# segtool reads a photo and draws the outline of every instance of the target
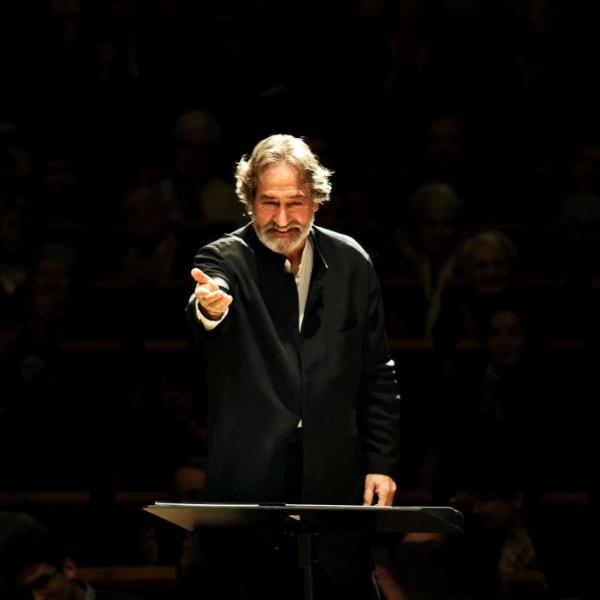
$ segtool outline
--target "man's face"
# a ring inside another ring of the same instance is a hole
[[[319,205],[311,199],[309,187],[300,181],[300,175],[296,168],[284,163],[280,163],[266,166],[259,174],[255,199],[251,208],[254,227],[261,242],[271,250],[289,257],[302,250],[314,220],[314,214]]]

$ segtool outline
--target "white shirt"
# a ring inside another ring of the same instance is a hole
[[[297,272],[294,277],[298,293],[299,301],[299,321],[298,328],[301,330],[308,294],[313,266],[313,258],[314,254],[310,238],[305,245],[303,251],[300,264]],[[284,265],[287,272],[291,273],[291,263],[287,258]]]

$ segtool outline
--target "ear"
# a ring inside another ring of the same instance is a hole
[[[320,206],[320,202],[314,201],[313,202],[313,208],[314,212],[317,212],[319,210]]]

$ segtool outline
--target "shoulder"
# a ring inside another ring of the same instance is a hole
[[[322,227],[314,226],[315,239],[326,258],[331,253],[341,253],[346,259],[352,258],[359,262],[365,262],[370,264],[371,260],[366,250],[353,238],[347,235],[328,229]]]
[[[250,250],[246,239],[247,225],[231,233],[226,234],[202,247],[199,252],[210,253],[215,253],[225,257],[235,256]]]

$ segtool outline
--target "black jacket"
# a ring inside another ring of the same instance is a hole
[[[361,503],[365,473],[380,473],[394,476],[398,458],[399,398],[393,363],[388,352],[379,285],[369,257],[352,238],[313,226],[314,264],[302,328],[298,330],[298,294],[293,276],[284,270],[285,256],[270,251],[258,239],[251,224],[200,249],[193,264],[212,277],[234,297],[229,314],[217,328],[207,332],[196,319],[193,295],[187,311],[205,356],[208,389],[209,471],[206,497],[211,500],[249,502],[276,500],[280,484],[279,459],[301,417],[303,424],[303,501],[313,503]]]

